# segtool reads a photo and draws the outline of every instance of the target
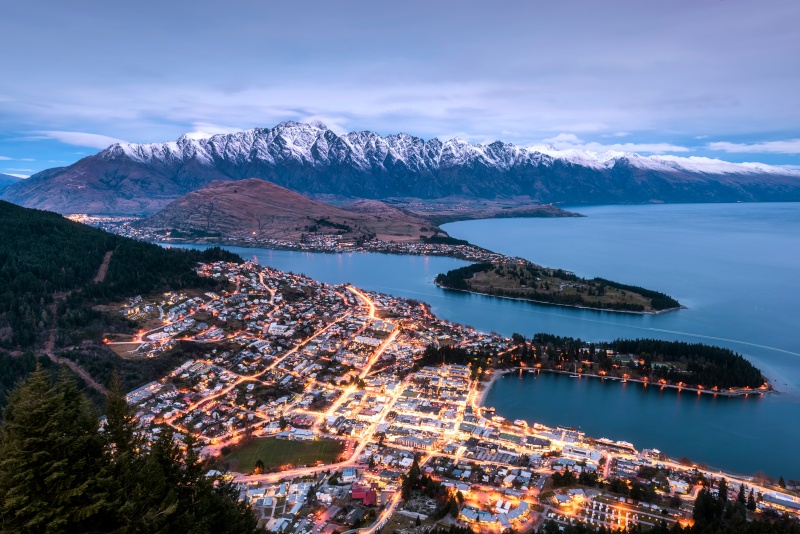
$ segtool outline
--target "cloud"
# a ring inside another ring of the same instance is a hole
[[[244,130],[241,127],[227,126],[206,122],[193,122],[192,125],[193,130],[184,134],[191,139],[203,139],[211,137],[215,135],[235,133]]]
[[[9,157],[4,156],[0,156],[0,161],[9,161],[14,159]]]
[[[48,130],[48,131],[37,132],[50,139],[54,139],[66,144],[101,149],[105,148],[116,143],[125,143],[125,141],[120,139],[103,135],[81,132],[59,131]]]
[[[689,152],[693,150],[692,148],[666,143],[617,143],[605,144],[594,142],[585,142],[576,135],[571,133],[561,133],[553,137],[544,139],[543,142],[561,150],[574,149],[596,152],[605,152],[610,151],[643,153],[658,154],[679,152],[680,153]]]
[[[27,174],[9,173],[4,173],[12,176],[24,179],[29,177],[31,175]]]
[[[772,141],[753,143],[712,142],[707,145],[708,149],[718,151],[722,151],[730,153],[761,153],[784,154],[800,154],[800,139],[791,139],[789,140]]]
[[[142,3],[118,3],[86,15],[64,2],[55,2],[42,11],[35,2],[9,2],[0,23],[6,41],[27,43],[4,58],[4,77],[0,81],[0,131],[98,132],[138,142],[168,141],[186,132],[225,133],[229,124],[237,130],[272,126],[283,120],[322,121],[335,132],[369,129],[384,134],[404,132],[427,138],[460,131],[473,140],[503,140],[525,146],[566,131],[610,145],[573,142],[586,148],[686,152],[683,146],[645,143],[649,132],[665,132],[659,140],[697,145],[696,154],[712,139],[758,140],[775,131],[797,138],[800,108],[789,104],[796,98],[800,69],[787,68],[800,53],[796,30],[800,1],[782,0],[766,8],[747,0],[719,2],[580,2],[511,3],[515,9],[487,9],[479,2],[413,0],[374,7],[367,2],[312,2],[312,9],[298,10],[289,3],[241,2],[224,11],[208,0],[197,0],[188,11],[178,3],[146,1]],[[83,146],[102,148],[114,140],[81,140]],[[699,143],[690,139],[699,133],[712,136]],[[141,5],[158,6],[158,18]],[[475,28],[480,28],[482,39],[474,39]],[[150,28],[142,40],[141,27]]]

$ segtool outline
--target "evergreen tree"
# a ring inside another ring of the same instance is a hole
[[[780,487],[784,489],[786,488],[786,484],[784,479],[783,476],[780,476],[779,481],[778,483]]]
[[[129,453],[133,449],[141,447],[135,431],[135,418],[126,401],[123,385],[118,373],[114,372],[109,388],[109,395],[106,402],[106,421],[103,428],[103,435],[111,453],[116,456],[121,456]]]
[[[727,482],[725,478],[721,478],[718,487],[718,497],[721,502],[725,503],[728,499],[728,494],[727,496],[728,491]]]
[[[754,495],[754,491],[751,487],[747,501],[747,506],[746,504],[747,509],[751,511],[755,511],[756,509],[756,504]]]
[[[254,468],[254,474],[260,474],[264,472],[264,470],[265,466],[263,461],[260,458],[256,460]]]
[[[145,453],[141,438],[136,431],[136,425],[133,413],[125,400],[120,380],[116,376],[112,381],[106,405],[106,423],[103,430],[107,454],[113,458],[108,470],[120,485],[114,499],[118,522],[124,526],[123,530],[130,532],[153,532],[162,530],[169,525],[177,508],[174,496],[153,453]]]
[[[450,515],[454,518],[457,518],[459,514],[459,505],[454,496],[451,496],[448,503],[449,511]]]
[[[50,384],[50,374],[38,366],[27,382],[21,385],[10,395],[9,403],[4,412],[4,424],[0,438],[0,527],[3,532],[61,532],[65,531],[104,532],[104,515],[108,510],[107,493],[102,490],[99,475],[104,466],[103,445],[98,429],[96,416],[84,395],[80,393],[74,383],[63,374],[55,386]]]
[[[740,486],[739,492],[737,497],[737,501],[741,504],[746,504],[746,500],[744,484],[742,483]]]
[[[107,420],[102,432],[98,432],[97,418],[85,396],[64,373],[53,386],[48,373],[38,368],[26,383],[18,387],[10,397],[0,438],[0,532],[28,533],[95,532],[188,534],[253,533],[257,531],[257,519],[245,504],[238,501],[238,491],[230,482],[206,476],[198,451],[201,445],[195,436],[186,436],[181,446],[168,426],[147,451],[137,433],[134,419],[117,383],[111,390],[107,405]]]

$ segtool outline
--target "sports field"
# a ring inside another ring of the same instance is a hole
[[[319,461],[325,464],[334,463],[341,451],[343,442],[331,439],[320,439],[312,441],[298,441],[282,440],[274,438],[257,438],[250,443],[232,452],[224,457],[224,461],[230,463],[232,468],[239,472],[246,473],[252,472],[257,460],[261,458],[266,470],[285,465],[314,465]]]

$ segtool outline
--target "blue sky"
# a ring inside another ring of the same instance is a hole
[[[269,2],[265,0],[156,2],[0,0],[0,68],[0,172],[24,175],[73,162],[118,140],[137,142],[167,141],[194,130],[216,133],[271,126],[283,120],[320,120],[337,132],[369,129],[384,134],[406,132],[426,138],[459,136],[474,142],[504,140],[526,146],[545,143],[558,147],[717,157],[732,161],[755,161],[800,167],[800,40],[797,36],[800,2],[735,0],[648,2],[551,1],[533,2],[406,1],[393,3],[349,1]]]

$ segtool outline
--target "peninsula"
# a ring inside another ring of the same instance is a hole
[[[635,286],[626,285],[600,278],[587,280],[567,271],[542,267],[527,261],[516,261],[474,264],[437,275],[435,284],[447,289],[529,301],[539,303],[560,305],[630,313],[662,313],[682,308],[680,303],[666,294]]]
[[[71,218],[126,236],[157,243],[208,244],[322,252],[373,252],[399,254],[448,256],[477,263],[438,276],[435,283],[445,288],[560,305],[639,313],[659,313],[680,308],[679,302],[661,293],[600,279],[585,280],[561,269],[546,269],[522,259],[495,253],[450,236],[433,222],[483,217],[568,217],[581,216],[549,205],[517,205],[519,201],[474,203],[456,199],[434,204],[398,198],[390,204],[374,200],[362,200],[339,207],[318,201],[264,180],[250,179],[237,181],[215,181],[170,203],[167,207],[147,219],[77,216]]]

